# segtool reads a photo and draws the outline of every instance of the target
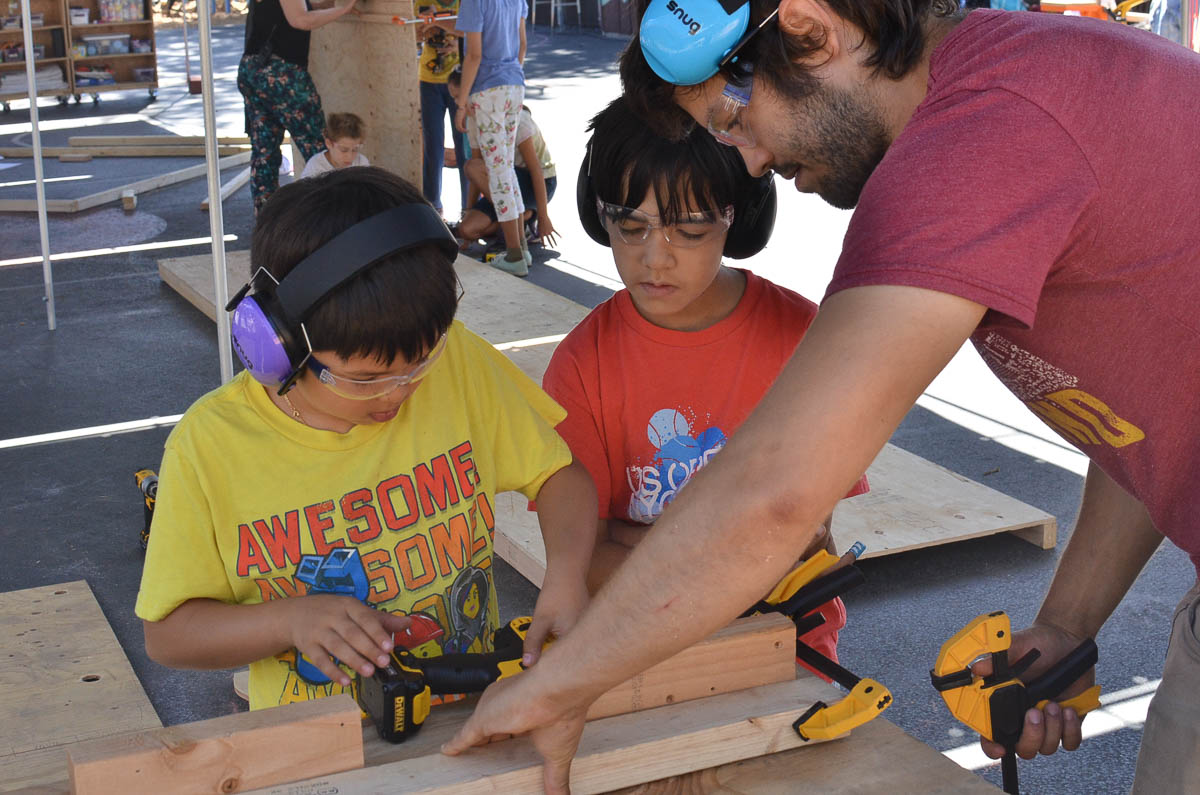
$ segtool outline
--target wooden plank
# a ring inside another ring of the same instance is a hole
[[[199,135],[190,136],[165,134],[161,135],[144,135],[114,136],[101,135],[91,136],[72,136],[67,140],[70,147],[114,147],[137,146],[203,146],[206,142],[205,136]],[[238,146],[251,144],[248,136],[222,136],[217,139],[218,145]],[[290,135],[285,135],[284,143],[290,143]]]
[[[70,152],[58,155],[58,161],[65,163],[75,163],[88,162],[92,159],[93,155],[87,152],[80,153]]]
[[[961,767],[934,749],[911,737],[885,719],[879,718],[857,729],[846,739],[824,745],[813,753],[800,748],[719,766],[618,791],[615,795],[677,795],[707,793],[725,793],[741,795],[790,795],[797,792],[834,793],[841,795],[877,795],[881,793],[920,793],[924,795],[992,795],[1001,791],[979,776]]]
[[[78,581],[0,594],[0,704],[0,792],[37,786],[67,778],[64,745],[120,732],[138,731],[162,725],[86,582]]]
[[[38,212],[37,199],[0,199],[0,212]],[[78,199],[62,200],[46,199],[46,211],[52,213],[73,213],[78,211]]]
[[[235,192],[250,182],[252,170],[248,167],[220,187],[219,195],[222,202],[226,201]],[[206,197],[201,204],[201,209],[207,211],[209,208],[209,197]]]
[[[422,143],[419,116],[418,69],[415,27],[386,24],[359,24],[353,21],[354,15],[347,16],[313,31],[310,44],[308,70],[321,97],[324,112],[353,112],[366,122],[366,137],[362,152],[372,163],[398,174],[417,186],[421,185]],[[412,0],[371,0],[363,12],[407,18],[414,17]],[[296,162],[297,175],[303,163]]]
[[[119,199],[124,191],[131,190],[139,194],[207,174],[207,163],[201,163],[196,165],[137,181],[124,186],[103,191],[77,199],[78,210],[84,210]],[[247,151],[232,156],[223,158],[218,161],[218,167],[223,170],[232,166],[243,165],[250,161],[251,153]]]
[[[72,790],[77,795],[126,795],[133,792],[202,795],[217,792],[230,793],[360,768],[364,762],[360,710],[349,695],[341,695],[132,734],[107,737],[70,747],[67,752]]]
[[[802,742],[790,724],[817,700],[831,701],[839,697],[837,689],[808,674],[797,679],[641,712],[588,721],[572,767],[571,788],[576,795],[606,791],[801,746],[809,753],[823,744]],[[398,746],[368,739],[366,768],[261,791],[281,795],[326,791],[357,795],[403,793],[541,793],[541,760],[526,736],[474,749],[458,758],[447,757],[439,753],[440,746],[454,734],[475,705],[470,701],[436,707],[419,735]]]
[[[206,157],[205,146],[191,146],[125,146],[103,147],[43,147],[42,158],[87,156],[96,157]],[[32,147],[0,147],[0,156],[8,158],[33,158]],[[250,150],[248,146],[223,146],[218,148],[218,156],[229,156]]]
[[[593,703],[588,713],[589,720],[643,710],[794,679],[796,674],[795,651],[796,627],[790,620],[780,615],[774,614],[738,619],[706,639],[684,650],[613,688]]]

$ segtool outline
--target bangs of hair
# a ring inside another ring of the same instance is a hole
[[[737,203],[749,190],[752,181],[737,150],[721,145],[705,130],[695,127],[679,141],[673,141],[656,135],[635,113],[627,99],[621,96],[592,120],[591,177],[594,192],[603,201],[627,207],[638,207],[652,192],[659,209],[659,216],[664,224],[674,224],[695,212],[718,212]]]
[[[423,357],[449,327],[457,310],[458,285],[452,262],[436,244],[422,244],[387,255],[326,295],[304,321],[314,350],[332,350],[343,358],[359,355],[371,357],[389,365],[399,356],[414,362]],[[394,207],[409,204],[428,204],[416,188],[392,173],[376,167],[350,167],[295,181],[276,192],[259,213],[251,247],[251,271],[263,267],[279,282],[307,256],[353,225]]]

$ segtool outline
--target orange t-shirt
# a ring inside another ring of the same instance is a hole
[[[697,471],[721,449],[770,387],[816,315],[817,307],[802,296],[745,271],[747,289],[733,313],[707,329],[690,332],[663,329],[640,316],[626,289],[594,309],[558,346],[543,378],[543,387],[569,414],[557,428],[576,458],[588,469],[597,486],[600,517],[651,524]],[[865,475],[847,497],[867,492]]]

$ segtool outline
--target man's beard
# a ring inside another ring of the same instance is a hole
[[[856,206],[866,182],[884,156],[891,142],[890,136],[876,109],[849,92],[823,87],[805,102],[802,111],[794,116],[795,124],[788,152],[797,162],[806,166],[822,165],[826,167],[818,182],[816,193],[829,204],[840,209],[851,209]]]

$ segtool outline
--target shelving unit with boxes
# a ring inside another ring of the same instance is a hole
[[[157,88],[154,28],[150,0],[68,0],[68,43],[74,93],[77,102],[82,93],[90,93],[95,101],[102,92],[145,88],[153,98]]]
[[[150,0],[30,0],[38,96],[57,96],[63,104],[73,95],[77,103],[85,92],[97,102],[99,93],[120,90],[146,89],[153,99],[157,92],[156,57]],[[10,101],[28,97],[28,87],[19,0],[0,0],[0,102],[7,113]]]
[[[36,71],[35,80],[38,96],[58,96],[63,103],[73,93],[69,59],[66,48],[67,28],[64,0],[31,0],[32,33]],[[26,57],[19,0],[0,0],[0,101],[7,112],[9,100],[25,98],[29,92],[25,61]]]

